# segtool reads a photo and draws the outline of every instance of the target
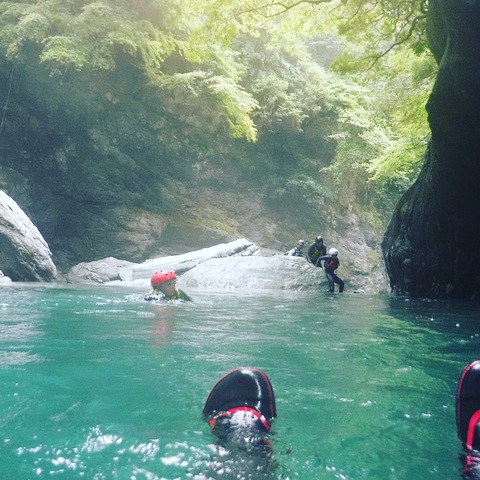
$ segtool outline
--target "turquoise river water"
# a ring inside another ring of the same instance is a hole
[[[203,473],[212,456],[214,439],[200,413],[208,392],[218,378],[234,368],[247,365],[261,368],[269,377],[275,389],[278,416],[272,428],[271,440],[279,467],[271,479],[420,480],[460,479],[461,447],[455,428],[455,395],[457,380],[465,364],[480,357],[480,316],[477,304],[419,301],[347,293],[263,291],[189,291],[195,301],[154,304],[143,301],[143,292],[122,287],[83,287],[63,285],[17,284],[0,288],[0,478],[8,480],[51,479],[206,479]],[[230,478],[245,478],[241,472]]]

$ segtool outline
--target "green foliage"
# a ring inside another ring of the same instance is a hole
[[[173,114],[185,111],[184,121],[197,130],[214,135],[216,130],[221,130],[226,118],[230,133],[234,137],[245,137],[253,142],[256,138],[256,129],[250,115],[251,111],[258,105],[253,97],[231,79],[223,76],[214,75],[201,71],[195,71],[181,74],[176,74],[164,79],[162,83],[162,90],[170,94],[165,99],[164,107]]]
[[[350,0],[343,3],[343,17],[338,24],[338,32],[347,39],[363,46],[368,53],[363,56],[371,61],[388,52],[394,52],[407,47],[419,54],[427,50],[425,31],[427,0],[381,0],[374,2],[363,0]]]
[[[82,2],[75,3],[68,0],[48,0],[33,2],[15,3],[3,2],[0,11],[0,26],[4,27],[0,36],[0,48],[8,58],[14,59],[31,53],[30,45],[35,45],[39,61],[45,64],[52,75],[63,77],[67,71],[113,71],[126,62],[136,68],[140,77],[159,88],[165,89],[186,82],[185,87],[194,95],[211,96],[210,106],[223,120],[234,137],[243,136],[250,140],[256,140],[256,130],[250,115],[256,106],[254,99],[237,83],[238,65],[224,53],[217,55],[211,54],[198,65],[190,64],[185,74],[174,72],[169,75],[162,69],[166,60],[182,53],[190,22],[194,23],[182,1],[137,0]],[[196,79],[195,89],[191,82],[192,77]],[[184,52],[188,57],[188,47]]]
[[[92,91],[80,92],[75,101],[97,115],[90,121],[102,124],[107,111],[120,136],[129,129],[130,113],[135,120],[146,117],[135,134],[151,148],[148,158],[155,158],[160,144],[178,161],[186,164],[205,152],[212,158],[230,159],[265,185],[266,195],[273,200],[330,199],[334,190],[346,199],[348,195],[366,197],[371,190],[392,187],[404,189],[415,179],[429,131],[424,107],[436,68],[424,49],[424,0],[347,0],[302,1],[228,0],[26,0],[0,3],[0,50],[6,58],[46,69],[57,83],[71,81],[74,87],[87,82]],[[331,63],[327,49],[334,44],[343,53]],[[320,39],[325,42],[325,50],[313,54],[313,44]],[[112,142],[111,153],[121,160],[123,153]],[[110,132],[103,132],[94,138],[109,138]]]
[[[423,154],[430,135],[425,106],[432,87],[436,70],[436,64],[431,56],[424,54],[417,56],[404,51],[394,54],[388,63],[389,71],[388,85],[390,89],[382,89],[383,96],[376,98],[376,109],[387,121],[391,132],[389,144],[379,151],[378,155],[370,160],[367,170],[372,176],[372,180],[380,182],[392,182],[397,184],[403,189],[409,186],[417,176],[423,162]],[[405,65],[409,66],[409,71],[405,71]]]
[[[285,0],[281,2],[274,0],[248,0],[241,2],[234,0],[198,0],[192,2],[192,7],[202,19],[195,34],[195,43],[205,44],[204,39],[218,41],[226,48],[237,38],[238,34],[248,31],[252,35],[258,35],[258,31],[267,30],[271,34],[270,45],[273,49],[284,48],[288,45],[292,50],[298,47],[299,39],[325,35],[334,31],[346,38],[364,46],[365,57],[371,57],[402,47],[409,47],[418,53],[426,50],[425,28],[427,5],[427,0],[355,0]]]
[[[200,58],[205,39],[216,42],[224,49],[238,49],[237,38],[245,38],[245,32],[261,38],[274,58],[280,52],[289,52],[297,59],[281,68],[269,69],[269,62],[263,61],[261,75],[249,70],[249,87],[261,106],[254,113],[258,127],[275,128],[281,124],[301,132],[321,112],[335,115],[336,123],[330,123],[332,138],[337,144],[336,157],[326,172],[336,179],[349,176],[359,185],[369,180],[383,184],[393,183],[403,190],[413,181],[418,171],[429,130],[424,106],[435,74],[434,64],[428,54],[425,34],[426,0],[381,0],[374,2],[363,0],[327,0],[316,2],[288,0],[282,2],[258,0],[251,0],[241,3],[231,0],[206,0],[195,3],[206,14],[191,39]],[[326,34],[334,31],[345,39],[342,55],[333,63],[333,69],[341,75],[335,76],[323,72],[307,58],[304,38]],[[297,82],[290,73],[292,69],[299,73]],[[256,54],[251,51],[245,55],[244,62]],[[303,56],[303,65],[299,67],[299,58]]]
[[[285,128],[295,131],[301,131],[303,121],[306,117],[305,108],[301,105],[298,91],[292,91],[292,86],[287,80],[280,77],[274,72],[261,72],[252,86],[252,91],[260,106],[255,113],[255,120],[264,128],[270,128],[277,127],[281,125]]]
[[[252,111],[257,105],[256,101],[240,87],[228,78],[216,76],[209,79],[208,86],[209,91],[213,93],[215,97],[220,104],[220,108],[224,110],[227,116],[231,132],[234,137],[239,137],[246,136],[247,139],[252,141],[256,139],[256,130],[250,115]]]
[[[15,57],[21,49],[23,42],[31,38],[35,41],[41,41],[44,37],[44,32],[50,28],[48,20],[42,14],[31,14],[28,11],[28,5],[14,2],[0,2],[0,45],[9,59]]]
[[[0,37],[0,46],[10,58],[19,57],[27,43],[35,43],[41,50],[39,59],[47,65],[53,74],[63,73],[69,66],[77,70],[86,69],[113,70],[116,65],[116,59],[120,53],[129,57],[133,63],[152,77],[160,73],[159,68],[163,60],[175,50],[178,42],[173,35],[167,31],[156,31],[150,22],[138,19],[133,11],[114,2],[76,3],[74,7],[72,2],[51,0],[43,2],[26,2],[22,4],[2,5],[0,12],[0,21],[8,27],[6,33]]]

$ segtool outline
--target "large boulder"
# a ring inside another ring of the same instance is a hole
[[[102,283],[149,286],[151,274],[160,269],[172,269],[179,275],[212,258],[223,258],[235,255],[250,255],[260,249],[247,239],[238,239],[238,240],[209,247],[196,251],[183,254],[150,259],[140,263],[135,263],[118,259],[111,257],[92,262],[83,262],[71,268],[65,277],[69,283]]]
[[[419,297],[441,298],[451,296],[461,299],[480,299],[480,250],[477,245],[480,232],[480,216],[477,211],[480,200],[480,97],[478,93],[480,89],[480,0],[430,0],[428,7],[428,23],[429,45],[439,66],[438,76],[427,106],[432,136],[425,158],[424,166],[415,184],[410,188],[399,202],[385,235],[382,247],[392,290],[395,294]]]
[[[102,283],[110,285],[123,285],[129,287],[140,287],[146,290],[150,287],[151,274],[160,269],[174,270],[179,277],[178,288],[195,289],[235,289],[310,290],[326,287],[326,280],[324,271],[307,262],[305,258],[285,256],[281,251],[260,248],[245,237],[231,242],[220,244],[184,254],[161,257],[147,260],[139,264],[118,260],[112,257],[93,262],[82,263],[72,268],[67,275],[67,281],[74,283]],[[348,248],[349,244],[344,245],[346,262],[341,264],[339,275],[346,283],[347,291],[353,292],[376,293],[383,292],[385,285],[382,271],[372,271],[368,276],[363,273],[365,266],[362,259],[349,260]]]
[[[109,257],[101,260],[90,262],[82,262],[71,268],[66,277],[67,283],[101,283],[101,284],[112,281],[120,280],[120,269],[132,267],[137,264],[131,262],[117,259],[113,257]]]
[[[305,258],[285,256],[281,254],[274,256],[233,256],[226,258],[213,258],[202,263],[182,275],[180,285],[184,288],[219,289],[248,289],[287,290],[306,290],[317,288],[320,282],[326,283],[322,270],[313,266],[307,262]]]
[[[14,200],[4,192],[0,190],[0,267],[3,272],[14,281],[53,281],[57,275],[57,271],[52,259],[49,247],[37,228]]]
[[[248,240],[243,238],[228,243],[224,243],[185,254],[149,259],[140,264],[135,264],[122,269],[119,273],[120,280],[130,282],[137,280],[141,281],[146,279],[149,281],[152,274],[155,270],[162,269],[169,269],[174,270],[177,274],[181,274],[191,269],[201,263],[212,258],[223,258],[239,254],[250,255],[260,248]]]

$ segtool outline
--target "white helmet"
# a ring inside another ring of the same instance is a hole
[[[338,250],[335,248],[330,248],[328,252],[329,255],[333,257],[337,257],[338,255]]]

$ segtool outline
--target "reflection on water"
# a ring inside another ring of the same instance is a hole
[[[17,285],[3,289],[0,307],[0,449],[0,477],[8,479],[52,478],[129,479],[191,479],[213,478],[212,470],[222,472],[218,478],[262,478],[256,465],[218,447],[200,413],[212,383],[230,369],[248,364],[265,370],[274,385],[278,415],[271,438],[278,467],[270,478],[331,479],[460,479],[460,447],[455,428],[455,391],[459,373],[468,362],[479,357],[480,320],[476,304],[417,301],[351,294],[331,295],[321,292],[190,291],[195,301],[152,305],[142,300],[143,293],[116,287],[86,287]]]

